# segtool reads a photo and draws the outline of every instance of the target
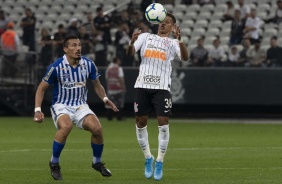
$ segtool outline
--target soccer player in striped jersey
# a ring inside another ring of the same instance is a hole
[[[34,121],[40,123],[44,121],[44,115],[41,111],[41,106],[45,92],[49,85],[53,85],[53,97],[51,109],[52,117],[56,128],[58,129],[55,135],[53,146],[53,153],[49,164],[52,177],[56,180],[63,180],[59,165],[61,150],[62,152],[68,136],[72,129],[73,124],[82,129],[89,131],[91,134],[91,145],[93,152],[93,157],[92,168],[96,170],[106,177],[110,177],[111,173],[104,165],[101,160],[104,145],[103,142],[103,138],[102,127],[97,117],[87,104],[87,90],[86,83],[88,78],[91,79],[96,93],[104,102],[107,106],[111,107],[113,111],[117,112],[118,110],[114,103],[107,98],[105,91],[99,80],[100,73],[99,72],[93,61],[81,56],[81,41],[75,36],[67,36],[63,42],[65,55],[54,62],[49,68],[38,87],[35,98],[35,108]]]
[[[137,79],[134,87],[136,88],[134,107],[136,118],[136,133],[138,142],[145,156],[145,177],[150,178],[154,175],[154,180],[161,180],[163,173],[163,160],[168,146],[169,138],[169,117],[171,114],[172,101],[170,92],[171,84],[171,75],[172,71],[171,62],[176,54],[183,60],[188,61],[188,51],[181,37],[179,26],[176,25],[176,20],[172,13],[167,13],[165,20],[159,24],[158,33],[154,34],[137,32],[133,33],[131,40],[127,49],[127,54],[131,56],[140,49],[141,62]],[[159,130],[158,141],[158,156],[157,156],[154,170],[154,156],[151,154],[149,145],[147,127],[148,115],[153,110],[156,112]],[[168,38],[172,32],[177,39]]]

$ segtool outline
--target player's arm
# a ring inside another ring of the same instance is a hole
[[[113,111],[117,112],[119,111],[118,109],[112,101],[108,99],[104,88],[101,84],[98,78],[94,80],[92,80],[92,81],[94,88],[95,91],[99,98],[103,100],[106,105],[110,106]]]
[[[44,115],[41,111],[41,107],[44,95],[46,90],[49,86],[49,84],[42,80],[37,89],[35,97],[35,106],[34,121],[38,123],[40,123],[44,121]]]
[[[180,27],[178,26],[177,25],[174,32],[173,32],[176,38],[178,39],[179,43],[181,58],[182,60],[187,61],[189,58],[188,50],[184,42],[183,41],[182,37],[181,39]]]
[[[134,42],[139,38],[137,37],[141,34],[141,30],[137,31],[139,32],[134,32],[132,35],[131,40],[128,47],[127,46],[126,54],[129,56],[133,56],[135,52],[135,48],[133,44],[134,44]]]

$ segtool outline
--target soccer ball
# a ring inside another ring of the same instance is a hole
[[[154,4],[151,4],[147,7],[145,12],[145,16],[148,21],[153,24],[158,24],[162,22],[166,17],[167,12],[165,8],[164,8],[162,4],[156,3],[152,3]]]

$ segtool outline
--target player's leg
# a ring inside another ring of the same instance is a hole
[[[166,153],[169,141],[170,134],[169,131],[169,117],[171,114],[171,106],[172,108],[171,99],[171,95],[169,91],[163,90],[161,90],[156,93],[154,97],[153,102],[155,105],[155,110],[157,114],[158,126],[159,130],[158,141],[158,155],[156,161],[155,168],[154,177],[156,180],[160,180],[162,178],[163,174],[163,163],[164,157]]]
[[[57,180],[61,180],[63,179],[60,171],[60,164],[59,166],[60,159],[60,155],[64,147],[68,136],[72,129],[73,125],[69,116],[70,115],[65,114],[61,114],[58,118],[59,119],[55,122],[58,129],[55,135],[55,137],[53,143],[53,150],[51,160],[49,164],[51,170],[51,174],[54,179]]]
[[[169,132],[169,125],[168,120],[169,122],[169,117],[162,116],[158,116],[157,118],[158,122],[159,133],[158,138],[158,156],[156,160],[158,162],[163,162],[164,158],[168,145],[170,135]]]
[[[150,96],[146,91],[145,89],[136,89],[135,99],[134,108],[136,116],[136,132],[137,140],[142,150],[145,157],[145,171],[144,173],[146,178],[151,178],[153,174],[153,166],[154,158],[152,154],[151,153],[148,138],[147,123],[148,119],[148,115],[149,113],[152,109],[151,103]]]
[[[96,115],[92,114],[87,114],[89,115],[86,115],[83,121],[82,126],[84,129],[89,131],[90,133],[91,131],[91,145],[93,152],[93,157],[92,168],[96,170],[102,174],[102,176],[109,177],[112,175],[110,171],[104,166],[105,164],[101,162],[101,159],[104,146],[103,139],[103,132],[102,127],[99,120]]]

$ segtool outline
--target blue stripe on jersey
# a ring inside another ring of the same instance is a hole
[[[68,62],[65,55],[64,57],[60,58],[50,65],[43,79],[46,83],[54,85],[53,92],[53,97],[52,104],[61,103],[70,106],[75,106],[85,104],[87,100],[87,92],[88,92],[86,84],[88,77],[92,80],[96,79],[101,75],[97,68],[94,62],[84,57],[82,57],[79,63],[76,68],[71,67]]]
[[[52,106],[51,108],[52,112],[53,113],[55,122],[57,121],[58,115],[57,115],[55,110]]]

